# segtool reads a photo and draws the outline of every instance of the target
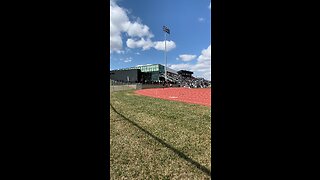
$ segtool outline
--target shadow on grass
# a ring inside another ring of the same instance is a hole
[[[184,159],[195,166],[196,167],[200,170],[205,173],[211,177],[211,171],[204,166],[195,161],[186,155],[170,145],[165,142],[161,139],[157,137],[148,131],[139,126],[138,124],[132,121],[120,113],[110,104],[111,108],[120,116],[124,119],[131,123],[131,124],[135,126],[145,133],[153,138],[166,147],[171,150],[175,153],[180,157]]]

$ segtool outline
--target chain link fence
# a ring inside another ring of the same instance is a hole
[[[119,91],[134,89],[142,89],[142,84],[140,83],[124,82],[117,81],[111,80],[110,81],[110,92]]]

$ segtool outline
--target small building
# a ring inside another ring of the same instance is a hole
[[[184,77],[190,77],[191,79],[193,72],[185,70],[181,70],[177,72],[179,74]]]

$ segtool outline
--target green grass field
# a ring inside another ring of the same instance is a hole
[[[134,94],[133,91],[120,91],[111,93],[110,114],[110,179],[211,179],[211,108],[205,106],[189,104],[181,102],[163,100]]]

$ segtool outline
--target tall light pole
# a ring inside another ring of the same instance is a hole
[[[165,35],[165,82],[167,82],[167,60],[166,45],[166,33],[170,34],[170,32],[169,28],[168,28],[165,26],[163,26],[163,30]]]
[[[165,53],[164,51],[165,57],[165,80],[167,83],[167,60],[166,47],[166,32],[164,33],[165,35],[165,42],[164,40],[165,44]]]

